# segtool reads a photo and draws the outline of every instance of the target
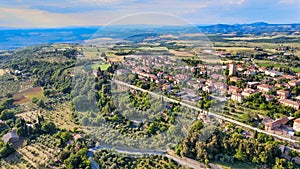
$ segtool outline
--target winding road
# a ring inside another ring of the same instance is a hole
[[[199,169],[203,169],[199,166],[201,165],[197,165],[198,162],[197,161],[193,162],[191,162],[181,159],[181,158],[170,155],[165,151],[148,150],[138,149],[133,149],[127,148],[117,147],[101,146],[102,145],[91,148],[90,147],[88,154],[88,158],[91,158],[92,165],[92,169],[99,169],[99,166],[93,158],[94,154],[97,150],[102,149],[113,150],[119,153],[121,153],[131,155],[141,155],[139,156],[146,155],[161,155],[169,158],[172,159],[179,164],[183,166],[185,166],[189,168]]]

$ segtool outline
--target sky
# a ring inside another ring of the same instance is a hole
[[[249,23],[257,22],[280,23],[300,23],[300,0],[186,0],[96,0],[7,0],[1,0],[0,13],[0,27],[55,27],[78,26],[100,26],[115,23],[142,24],[151,23],[155,24],[180,22],[182,21],[195,24],[226,24]],[[148,15],[141,15],[146,12]]]

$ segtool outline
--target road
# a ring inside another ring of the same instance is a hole
[[[90,148],[88,154],[88,158],[91,158],[92,165],[92,169],[99,169],[99,167],[98,165],[93,158],[95,152],[100,149],[106,149],[110,150],[114,149],[115,152],[122,153],[132,155],[161,155],[169,158],[172,159],[179,164],[185,166],[189,168],[200,169],[201,169],[201,167],[195,163],[189,162],[177,157],[172,156],[166,153],[166,151],[147,150],[139,149],[134,149],[118,147],[114,147],[104,146],[100,145],[93,148]]]
[[[296,143],[299,141],[289,138],[283,136],[268,132],[269,131],[262,130],[251,126],[235,120],[231,119],[215,113],[204,111],[203,110],[199,108],[188,104],[174,99],[169,98],[166,96],[155,93],[138,87],[118,80],[113,80],[114,83],[126,86],[130,88],[144,92],[146,92],[155,97],[162,98],[166,101],[176,103],[182,104],[181,105],[192,109],[197,111],[206,113],[207,115],[212,116],[219,119],[230,122],[231,123],[247,128],[258,132],[261,133],[265,134],[278,138],[278,139],[294,143]]]

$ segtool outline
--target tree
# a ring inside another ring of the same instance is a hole
[[[52,122],[45,122],[42,126],[41,130],[42,128],[42,131],[46,134],[54,134],[56,131],[57,130],[55,124]]]
[[[246,161],[247,157],[247,155],[245,154],[246,153],[241,150],[237,150],[236,154],[234,156],[237,160],[242,161]]]
[[[78,169],[76,168],[85,169],[89,169],[91,168],[91,164],[89,160],[86,157],[86,155],[88,152],[87,148],[83,148],[81,149],[74,154],[71,154],[69,158],[66,159],[64,163],[65,163],[66,167],[69,169]]]
[[[45,100],[40,100],[37,105],[42,108],[45,108],[46,107],[44,101]]]
[[[32,99],[32,103],[38,103],[39,99],[35,97],[33,98]]]
[[[48,90],[44,90],[44,92],[43,92],[46,97],[49,97],[51,93],[51,90],[47,89]]]
[[[10,143],[6,143],[0,142],[0,159],[3,158],[7,157],[15,151],[15,150]]]
[[[2,107],[3,106],[6,108],[11,108],[9,107],[13,106],[14,99],[11,98],[6,100],[2,103]]]
[[[0,119],[3,120],[15,119],[15,115],[13,111],[9,110],[5,110],[3,111],[2,111],[0,115]]]

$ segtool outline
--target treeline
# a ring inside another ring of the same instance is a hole
[[[155,155],[157,156],[141,157],[137,158],[137,157],[130,156],[121,154],[114,151],[110,151],[105,149],[101,149],[96,152],[94,156],[95,160],[99,165],[101,169],[138,169],[142,168],[153,169],[179,169],[183,168],[183,167],[179,165],[174,161],[173,160],[163,156]]]
[[[254,163],[254,164],[277,168],[281,166],[289,166],[289,169],[293,169],[297,167],[290,162],[285,161],[281,159],[281,152],[278,146],[278,142],[271,137],[264,134],[258,133],[254,133],[252,137],[246,137],[242,130],[238,128],[232,128],[227,131],[223,131],[217,128],[212,131],[207,133],[208,128],[204,128],[204,125],[199,121],[197,121],[181,144],[180,144],[175,148],[175,152],[179,155],[188,157],[207,164],[211,162],[218,161],[230,163],[233,163],[237,161]]]

